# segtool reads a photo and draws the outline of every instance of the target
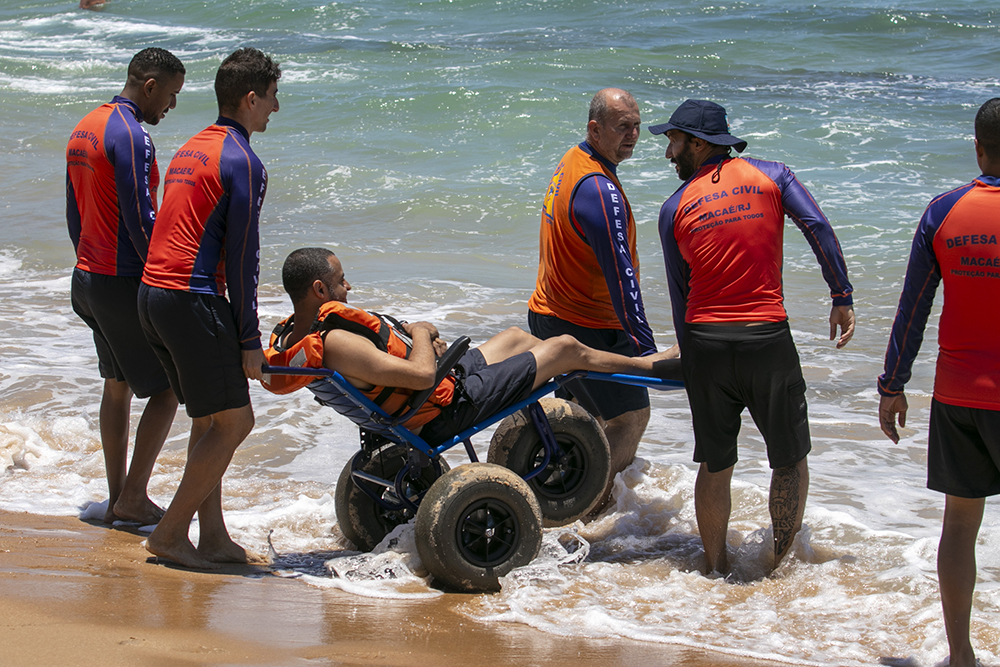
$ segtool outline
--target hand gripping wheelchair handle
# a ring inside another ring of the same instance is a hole
[[[451,371],[470,346],[472,340],[467,336],[461,336],[453,342],[442,356],[437,361],[438,368],[433,385],[427,389],[414,393],[407,403],[408,407],[407,411],[395,420],[398,423],[404,423],[417,413],[420,408],[430,397],[434,391]]]

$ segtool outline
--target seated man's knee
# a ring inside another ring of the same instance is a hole
[[[583,351],[587,349],[580,341],[570,334],[563,334],[547,340],[551,341],[561,356],[580,355]]]

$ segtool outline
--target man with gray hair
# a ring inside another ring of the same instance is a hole
[[[636,250],[636,228],[631,208],[616,173],[618,164],[631,156],[639,135],[640,113],[634,97],[624,90],[609,88],[599,91],[591,101],[586,140],[564,153],[550,181],[541,215],[539,267],[535,290],[530,298],[528,320],[531,333],[541,339],[569,333],[587,346],[630,356],[642,356],[657,352],[652,332],[647,322],[639,285],[639,262]],[[577,381],[559,396],[576,398],[603,426],[612,450],[611,478],[631,464],[650,415],[648,392],[645,388],[590,381]],[[603,507],[610,498],[613,480],[598,507]]]

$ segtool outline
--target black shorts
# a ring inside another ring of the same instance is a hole
[[[99,371],[102,378],[127,382],[134,395],[140,398],[146,398],[167,390],[170,386],[167,376],[143,333],[137,310],[137,294],[141,277],[101,275],[76,268],[73,272],[71,286],[71,301],[74,312],[92,329],[99,362]]]
[[[941,403],[935,399],[932,403],[929,430],[927,488],[962,498],[980,498],[1000,494],[1000,411],[963,407]]]
[[[710,473],[727,469],[737,462],[737,441],[743,408],[748,408],[766,443],[769,463],[772,469],[793,465],[805,457],[811,449],[804,381],[797,352],[786,321],[752,326],[723,326],[687,324],[681,359],[685,385],[689,400],[695,436],[694,462],[706,463]]]
[[[226,410],[243,407],[250,403],[248,383],[242,365],[242,353],[234,318],[227,300],[220,296],[157,288],[142,284],[139,289],[139,313],[145,335],[164,368],[179,402],[184,404],[188,415],[193,418],[204,417]]]
[[[574,380],[555,392],[555,396],[566,399],[575,399],[589,412],[607,421],[626,413],[646,408],[650,406],[648,388],[595,380]],[[631,357],[635,355],[625,331],[616,329],[596,329],[580,326],[551,315],[542,315],[529,310],[528,319],[530,332],[541,340],[565,334],[571,335],[585,345],[595,349],[612,352]]]
[[[421,437],[433,447],[460,432],[492,416],[504,409],[528,397],[532,391],[537,369],[534,355],[527,351],[494,364],[487,365],[481,352],[476,348],[465,353],[456,366],[456,374],[460,380],[452,403],[442,409],[442,413],[422,428]]]

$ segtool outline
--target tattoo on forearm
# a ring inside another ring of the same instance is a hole
[[[774,551],[776,556],[783,554],[790,544],[796,531],[796,525],[800,507],[800,488],[801,476],[797,466],[793,465],[785,468],[776,469],[773,474],[771,484],[769,506],[772,522],[772,528],[774,543]]]

